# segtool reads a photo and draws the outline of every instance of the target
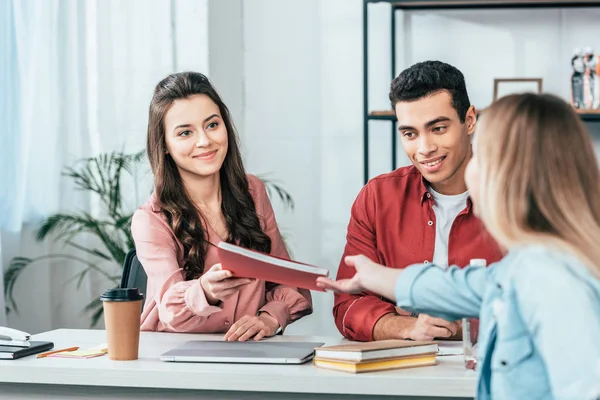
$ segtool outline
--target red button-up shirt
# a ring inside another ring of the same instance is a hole
[[[401,268],[418,263],[429,263],[433,261],[436,230],[436,220],[433,208],[434,202],[420,172],[413,166],[401,168],[373,179],[362,189],[353,205],[347,235],[347,242],[337,275],[337,279],[351,278],[356,271],[344,263],[344,256],[362,254],[380,264],[395,268]],[[373,341],[373,329],[376,323],[382,316],[399,311],[394,304],[379,296],[370,293],[352,294],[336,294],[333,311],[336,325],[343,336],[351,340],[366,341]],[[467,207],[455,218],[451,228],[448,243],[448,265],[468,266],[472,258],[485,258],[489,264],[498,261],[503,255],[501,249],[485,229],[482,223],[473,213],[471,200],[467,199]]]

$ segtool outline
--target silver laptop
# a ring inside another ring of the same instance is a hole
[[[312,359],[314,355],[314,348],[322,346],[323,342],[302,342],[256,341],[238,342],[214,341],[189,341],[161,355],[161,361],[180,362],[225,363],[249,363],[272,364],[301,364]]]

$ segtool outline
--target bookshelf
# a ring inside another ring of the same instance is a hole
[[[396,76],[396,17],[397,11],[438,10],[467,9],[487,9],[548,8],[567,8],[600,7],[600,0],[574,0],[570,1],[546,0],[441,0],[363,0],[363,149],[364,183],[366,184],[369,178],[369,121],[388,121],[391,125],[391,166],[393,171],[397,166],[397,141],[396,118],[392,110],[371,110],[369,106],[368,97],[369,84],[368,79],[368,70],[369,64],[368,53],[368,36],[369,32],[368,19],[369,5],[376,3],[390,3],[391,32],[390,41],[391,67],[391,82]],[[600,121],[600,110],[589,110],[581,111],[577,110],[582,120],[587,122]]]

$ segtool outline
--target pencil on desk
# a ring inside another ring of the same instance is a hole
[[[70,347],[72,348],[68,348],[41,353],[37,355],[37,358],[43,358],[50,355],[63,352],[75,351],[79,349],[79,347]]]

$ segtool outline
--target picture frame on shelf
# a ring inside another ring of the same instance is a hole
[[[510,94],[527,93],[541,93],[543,89],[543,78],[495,78],[494,81],[493,102],[502,97]]]

